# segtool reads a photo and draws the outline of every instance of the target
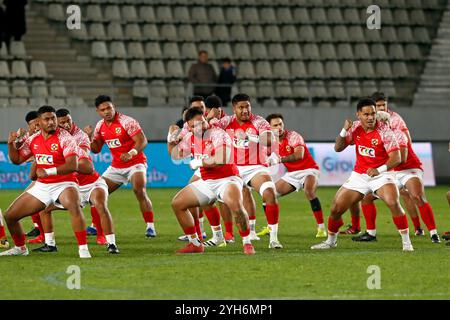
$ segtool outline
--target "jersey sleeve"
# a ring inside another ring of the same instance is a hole
[[[190,132],[188,132],[183,138],[177,146],[178,151],[180,155],[184,158],[190,155],[191,155],[192,151],[191,150],[191,141],[192,133]]]
[[[407,138],[405,133],[404,132],[397,129],[398,130],[394,130],[394,135],[397,141],[400,148],[406,148],[408,145],[408,138]]]
[[[290,131],[287,138],[288,140],[288,144],[293,148],[295,148],[299,146],[305,146],[305,143],[303,137],[298,133],[294,131]]]
[[[59,135],[60,144],[62,149],[63,155],[66,158],[74,155],[78,156],[79,154],[78,148],[79,150],[79,148],[75,139],[68,133],[61,130],[60,134]]]
[[[407,131],[408,131],[408,129],[405,122],[402,117],[398,114],[397,113],[393,113],[393,115],[391,118],[391,127],[399,130],[404,132]]]
[[[356,130],[359,127],[360,123],[359,121],[355,121],[354,123],[353,121],[352,127],[348,130],[347,131],[346,135],[345,140],[348,146],[349,145],[354,145],[353,134]]]
[[[217,149],[221,147],[231,147],[232,144],[230,136],[224,131],[222,130],[214,130],[214,131],[211,136],[211,139],[214,149]]]
[[[220,119],[215,118],[211,119],[209,123],[210,123],[211,126],[220,128],[224,130],[229,126],[233,119],[233,116],[229,115],[231,116],[226,116]]]
[[[94,132],[94,140],[96,140],[103,141],[102,134],[101,136],[100,130],[103,123],[103,120],[99,121],[96,125]]]
[[[81,130],[76,134],[78,135],[74,138],[76,138],[78,146],[81,148],[90,150],[90,143],[89,138],[87,134]]]
[[[31,144],[31,137],[28,137],[23,143],[19,149],[19,155],[26,160],[27,160],[33,156],[30,146]]]
[[[259,116],[255,116],[252,122],[255,127],[258,131],[259,135],[260,134],[267,131],[271,131],[270,125],[263,117]]]
[[[121,124],[126,131],[129,136],[132,137],[133,137],[143,131],[138,121],[132,118],[127,116],[121,115],[120,119],[119,120]]]
[[[390,129],[386,128],[382,130],[381,129],[381,134],[380,134],[383,145],[387,153],[390,153],[399,149],[399,145],[396,138],[394,132]]]
[[[187,122],[186,121],[183,125],[183,127],[177,137],[181,139],[183,139],[189,132],[189,130]]]

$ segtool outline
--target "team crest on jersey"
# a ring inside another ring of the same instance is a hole
[[[122,128],[119,127],[115,128],[116,135],[117,133],[118,135],[121,134],[121,129]]]
[[[34,149],[38,149],[38,145],[34,144],[33,147]]]
[[[378,139],[372,139],[371,143],[373,144],[371,145],[377,146],[378,144]]]
[[[52,155],[40,154],[36,154],[35,157],[36,163],[40,165],[52,165],[54,164],[53,160],[53,156]]]
[[[370,157],[374,158],[375,156],[375,149],[359,145],[358,148],[359,153],[361,156]]]
[[[291,147],[290,146],[286,146],[286,150],[288,153],[291,152]]]
[[[52,144],[51,145],[51,151],[57,151],[58,149],[58,144],[54,144],[56,143]]]
[[[121,146],[120,140],[118,139],[110,139],[112,140],[107,140],[105,141],[107,145],[110,149],[117,148]]]

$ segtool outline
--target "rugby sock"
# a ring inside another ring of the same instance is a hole
[[[352,215],[351,217],[352,225],[352,229],[355,230],[360,230],[360,217],[359,215],[355,216]]]
[[[54,232],[50,232],[52,233],[46,233],[44,234],[45,238],[45,243],[49,246],[56,246],[55,235],[54,237]]]
[[[320,200],[317,198],[314,199],[310,200],[310,205],[317,224],[319,228],[323,229],[324,227],[324,220]]]
[[[273,225],[278,224],[279,218],[279,205],[277,204],[268,204],[267,203],[265,212],[267,221],[269,225]]]
[[[5,227],[2,225],[0,225],[0,239],[2,239],[6,237]]]
[[[23,234],[16,235],[18,234],[12,234],[11,236],[16,247],[24,247],[26,239],[25,234],[21,233]]]
[[[216,226],[220,225],[220,213],[217,207],[212,207],[211,209],[203,211],[206,216],[211,226]]]
[[[86,245],[87,245],[87,234],[86,230],[82,230],[84,231],[79,231],[75,232],[75,235],[77,239],[78,244],[81,250],[81,246]]]
[[[366,222],[366,228],[368,233],[373,236],[376,236],[376,222],[377,210],[375,204],[371,203],[373,204],[366,204],[361,206]]]
[[[194,223],[197,235],[198,235],[199,239],[202,239],[202,232],[200,227],[200,223],[198,218],[194,218]]]
[[[420,219],[417,215],[416,217],[411,217],[411,219],[413,223],[415,229],[417,229],[421,227]]]
[[[393,220],[402,238],[402,242],[405,243],[411,243],[409,235],[408,221],[406,215],[401,215],[403,216],[393,216]]]
[[[190,243],[191,243],[196,246],[200,246],[202,245],[198,237],[195,226],[191,226],[193,227],[184,228],[184,232],[185,234],[188,238]]]
[[[110,234],[105,236],[106,238],[106,240],[108,244],[112,244],[116,245],[115,234]]]
[[[418,207],[422,218],[430,233],[430,235],[436,234],[437,233],[434,215],[432,208],[429,203],[424,203],[424,205]]]
[[[32,219],[35,224],[36,227],[36,224],[38,229],[39,229],[41,237],[43,234],[44,236],[44,232],[42,224],[40,217],[39,212],[32,215]]]
[[[101,220],[98,212],[96,208],[92,206],[91,206],[90,210],[92,219],[92,221],[97,231],[97,237],[102,236],[104,236],[104,232],[101,225]]]
[[[330,216],[328,220],[328,233],[327,242],[331,244],[335,244],[337,242],[337,238],[339,230],[339,229],[344,223],[341,217],[338,221],[336,221]]]
[[[254,233],[255,232],[256,224],[256,216],[254,215],[249,215],[249,223],[250,231]]]
[[[244,231],[240,229],[239,228],[239,233],[242,238],[243,243],[244,245],[247,244],[251,244],[250,238],[249,234],[250,236],[250,229],[248,229],[245,231]]]
[[[232,235],[233,235],[233,222],[231,221],[226,221],[224,222],[225,228],[226,233],[228,233]]]
[[[222,228],[220,224],[217,226],[211,226],[211,227],[213,234],[213,238],[216,239],[222,239],[224,238]]]
[[[156,229],[154,227],[154,212],[152,211],[148,211],[150,212],[146,212],[142,213],[145,223],[146,221],[147,227],[148,228]]]

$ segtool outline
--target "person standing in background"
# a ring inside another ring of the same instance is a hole
[[[227,57],[222,60],[222,65],[220,70],[217,85],[218,83],[215,93],[222,101],[223,106],[227,106],[227,105],[231,100],[231,93],[232,85],[236,80],[236,70],[235,66],[231,64],[231,59]]]
[[[193,95],[201,96],[205,99],[214,92],[217,80],[217,76],[215,71],[212,65],[208,63],[208,52],[204,50],[200,50],[198,57],[199,57],[198,62],[193,64],[190,68],[188,74],[188,81],[193,84]]]
[[[3,3],[5,7],[4,31],[5,35],[5,41],[8,46],[12,37],[14,41],[21,41],[22,37],[26,32],[26,19],[25,8],[28,2],[27,0],[4,0]]]

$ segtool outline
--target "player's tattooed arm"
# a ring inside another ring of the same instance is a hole
[[[305,150],[303,146],[299,146],[294,149],[294,153],[288,156],[284,157],[283,156],[280,160],[281,163],[291,162],[294,162],[300,160],[302,160],[304,156],[304,152]]]
[[[336,138],[335,142],[335,146],[334,148],[336,152],[340,152],[346,149],[347,145],[348,147],[347,139],[346,135],[348,131],[352,126],[353,125],[353,121],[349,119],[346,119],[344,125],[344,126],[341,132]]]
[[[77,157],[78,156],[74,155],[65,158],[65,162],[63,165],[56,167],[56,174],[59,175],[65,175],[73,173],[77,171],[78,169],[78,164]],[[39,168],[36,171],[38,179],[39,178],[44,178],[49,176],[48,171],[44,170],[46,169]]]
[[[401,162],[399,163],[403,163],[407,160],[408,152],[408,148],[406,147],[401,147],[400,150]]]
[[[130,161],[133,157],[144,150],[148,143],[147,139],[143,131],[141,131],[141,132],[133,136],[132,138],[135,143],[134,148],[127,152],[128,153],[123,153],[120,157],[122,161],[126,162]]]

